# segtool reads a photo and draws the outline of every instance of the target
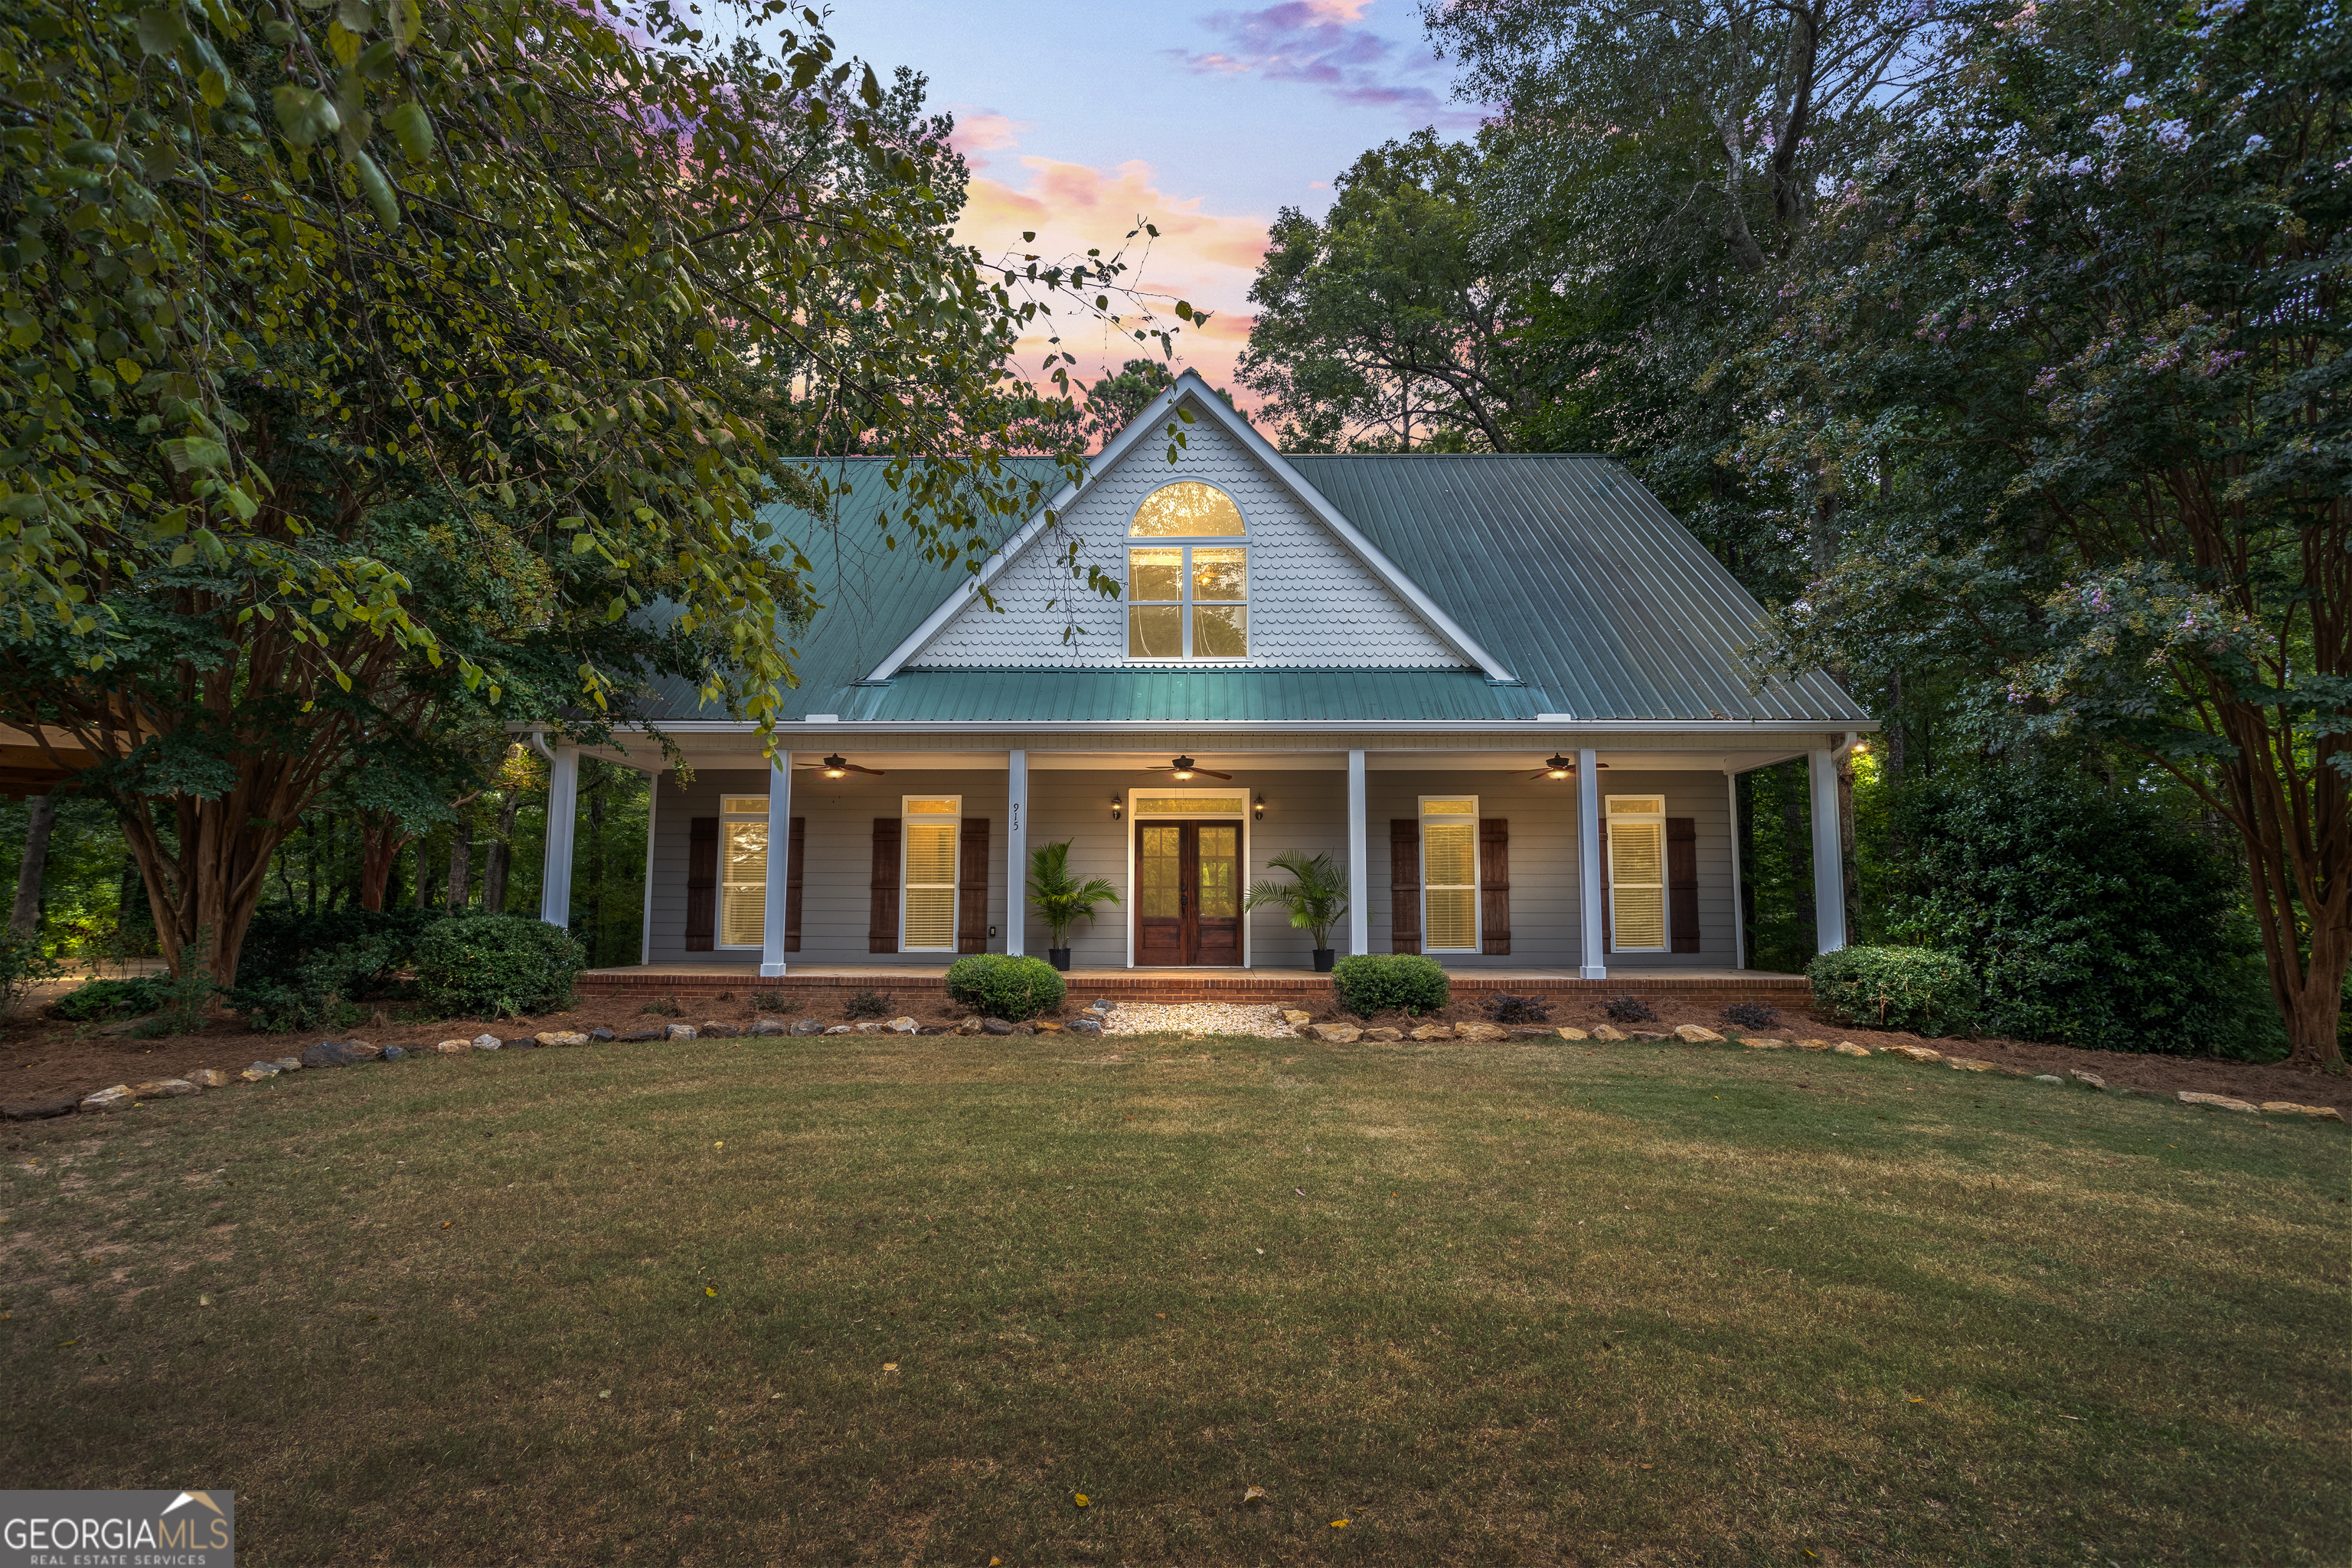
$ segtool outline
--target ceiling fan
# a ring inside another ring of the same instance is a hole
[[[1577,763],[1572,760],[1555,752],[1543,765],[1528,775],[1530,779],[1565,780],[1575,776]],[[1596,766],[1606,769],[1611,764],[1601,763]]]
[[[884,776],[884,771],[862,766],[848,762],[839,754],[828,754],[818,763],[797,763],[797,771],[819,771],[824,778],[840,779],[854,772],[877,776]]]
[[[1165,767],[1145,769],[1140,771],[1169,773],[1178,781],[1187,781],[1197,775],[1203,775],[1229,781],[1234,777],[1232,773],[1199,766],[1191,756],[1178,755]]]

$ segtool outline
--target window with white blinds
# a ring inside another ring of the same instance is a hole
[[[768,855],[768,798],[763,795],[726,795],[721,800],[720,869],[717,946],[723,948],[758,948],[762,946]]]
[[[952,951],[956,945],[957,860],[961,825],[961,796],[902,797],[902,951]]]
[[[1612,949],[1619,952],[1665,951],[1668,947],[1665,895],[1665,825],[1663,796],[1609,796],[1606,801]]]
[[[1423,951],[1431,952],[1479,951],[1478,889],[1477,796],[1421,796],[1423,921]]]

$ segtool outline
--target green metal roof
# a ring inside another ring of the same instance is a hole
[[[800,688],[786,713],[837,713],[843,721],[1370,721],[1495,722],[1562,712],[1579,719],[1864,721],[1867,713],[1820,673],[1752,692],[1740,652],[1763,612],[1727,570],[1617,462],[1581,455],[1290,456],[1296,470],[1519,681],[1496,685],[1476,671],[1330,669],[909,669],[874,686],[861,680],[958,586],[960,575],[880,544],[881,458],[833,459],[827,468],[853,484],[829,523],[780,508],[771,516],[813,562],[812,595],[824,605],[795,643]],[[680,682],[659,693],[656,712],[669,719],[719,718]],[[1052,482],[1055,467],[1045,458],[1024,461],[1022,472]]]

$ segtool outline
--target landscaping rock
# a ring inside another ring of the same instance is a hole
[[[889,1032],[907,1035],[913,1035],[919,1032],[920,1026],[917,1020],[911,1016],[903,1016],[889,1020],[882,1026]]]
[[[302,1064],[299,1057],[291,1056],[285,1058],[278,1058],[275,1064],[282,1072],[289,1072],[302,1069]]]
[[[780,1037],[787,1035],[790,1027],[781,1020],[773,1018],[759,1018],[749,1026],[748,1035],[757,1037]]]
[[[1776,1049],[1786,1048],[1790,1042],[1775,1037],[1744,1037],[1738,1042],[1751,1049]]]
[[[1307,1031],[1310,1037],[1321,1042],[1340,1044],[1354,1043],[1360,1039],[1361,1032],[1354,1026],[1343,1024],[1314,1024]]]
[[[1831,1043],[1823,1039],[1812,1038],[1803,1038],[1792,1042],[1798,1049],[1809,1051],[1828,1051],[1831,1047]],[[1756,1043],[1751,1040],[1748,1044]]]
[[[2095,1090],[2104,1090],[2106,1086],[2103,1077],[2082,1070],[2072,1070],[2069,1075],[2074,1081]]]
[[[1471,1021],[1456,1025],[1454,1032],[1457,1039],[1478,1041],[1492,1041],[1508,1037],[1508,1031],[1498,1025],[1478,1021]]]
[[[199,1087],[184,1079],[169,1079],[142,1083],[133,1087],[131,1092],[135,1098],[142,1100],[193,1096],[201,1092]]]
[[[1595,1040],[1610,1043],[1622,1042],[1628,1038],[1626,1035],[1612,1026],[1605,1023],[1595,1027],[1591,1032],[1590,1037]]]
[[[1396,1043],[1404,1038],[1402,1031],[1390,1026],[1380,1026],[1361,1030],[1360,1037],[1362,1041],[1382,1043]]]
[[[278,1076],[279,1069],[275,1063],[257,1061],[242,1070],[239,1076],[247,1081],[257,1082]]]
[[[1721,1043],[1724,1037],[1713,1031],[1694,1024],[1686,1024],[1674,1027],[1672,1032],[1675,1037],[1685,1043]],[[1781,1042],[1774,1041],[1773,1045],[1777,1046]]]
[[[614,1032],[608,1028],[599,1027],[588,1032],[590,1040],[600,1044],[614,1042],[616,1037]]]
[[[188,1075],[190,1080],[205,1088],[218,1088],[226,1087],[236,1081],[233,1075],[223,1069],[206,1067],[195,1069]],[[386,1047],[385,1052],[387,1056],[396,1047]]]
[[[1014,1024],[1003,1019],[991,1017],[981,1019],[981,1031],[992,1036],[1009,1036],[1015,1033]]]
[[[2219,1109],[2259,1114],[2259,1107],[2250,1102],[2224,1096],[2197,1091],[2182,1090],[2177,1092],[2176,1098],[2181,1104],[2210,1106]]]
[[[2341,1121],[2345,1119],[2335,1107],[2305,1105],[2287,1101],[2263,1102],[2260,1109],[2263,1112],[2277,1114],[2298,1114],[2312,1118]]]
[[[856,1032],[853,1026],[846,1024],[840,1024],[825,1027],[823,1032],[827,1036],[841,1035],[847,1035]]]
[[[1100,1037],[1104,1032],[1104,1026],[1098,1018],[1089,1017],[1082,1017],[1073,1021],[1069,1026],[1072,1032],[1092,1037]]]
[[[794,1037],[804,1037],[820,1035],[825,1032],[825,1026],[821,1020],[812,1017],[806,1017],[794,1021],[789,1027],[789,1034]]]
[[[1312,1021],[1312,1015],[1303,1010],[1293,1008],[1286,1008],[1280,1011],[1280,1015],[1285,1024],[1293,1028],[1302,1028]]]
[[[102,1112],[129,1108],[137,1102],[134,1094],[129,1085],[118,1085],[95,1091],[80,1100],[79,1109],[83,1111]]]
[[[492,1033],[486,1032],[474,1037],[471,1043],[476,1049],[495,1050],[501,1048],[504,1043],[501,1037]]]
[[[855,1024],[854,1032],[863,1035],[882,1032],[887,1027],[883,1022],[876,1020],[866,1020]]]
[[[399,1046],[392,1045],[383,1047],[381,1060],[387,1062],[405,1060],[411,1053]]]
[[[1873,1054],[1866,1048],[1850,1042],[1839,1042],[1830,1047],[1833,1053],[1853,1057],[1867,1058]]]
[[[1568,1026],[1561,1026],[1557,1031],[1558,1037],[1565,1041],[1579,1042],[1587,1040],[1593,1037],[1583,1030]]]
[[[538,1048],[536,1037],[526,1037],[503,1039],[499,1048],[507,1050],[524,1051]]]
[[[1455,1037],[1455,1032],[1451,1026],[1444,1024],[1426,1024],[1415,1027],[1411,1032],[1410,1037],[1418,1041],[1450,1040]]]
[[[431,1048],[437,1053],[449,1056],[462,1055],[475,1047],[471,1039],[453,1038],[440,1041]]]
[[[2065,1079],[2055,1075],[2048,1074],[2033,1075],[2032,1081],[2061,1087],[2064,1087]]]
[[[1944,1060],[1941,1053],[1924,1047],[1898,1045],[1882,1048],[1887,1053],[1899,1055],[1918,1063],[1929,1064]]]
[[[344,1067],[377,1059],[382,1054],[381,1048],[368,1042],[354,1040],[333,1041],[322,1040],[305,1048],[300,1058],[303,1066],[312,1068],[329,1068]]]
[[[10,1121],[28,1121],[50,1119],[73,1114],[80,1102],[80,1096],[69,1094],[0,1107],[0,1119]]]
[[[1097,997],[1089,1005],[1089,1010],[1100,1014],[1108,1014],[1115,1010],[1117,1005],[1109,999]]]
[[[533,1044],[543,1047],[585,1046],[590,1037],[583,1033],[572,1031],[545,1031],[533,1037]],[[694,1031],[688,1026],[683,1038],[695,1038]],[[673,1026],[669,1032],[673,1037],[677,1037],[677,1029],[686,1026]]]
[[[671,1041],[691,1041],[698,1038],[698,1032],[694,1026],[676,1024],[666,1026],[662,1032],[663,1038]]]
[[[628,1033],[619,1037],[622,1043],[644,1043],[659,1041],[665,1037],[660,1029],[646,1029]]]
[[[1952,1069],[1976,1073],[1996,1071],[1996,1064],[1987,1061],[1953,1057],[1944,1058],[1945,1064]]]
[[[698,1028],[698,1037],[708,1039],[722,1039],[737,1037],[738,1031],[730,1026],[721,1022],[708,1021]]]
[[[1016,1036],[1029,1037],[1033,1036],[1037,1032],[1034,1024],[1025,1021],[1013,1025],[1013,1033]]]
[[[1033,1026],[1037,1034],[1055,1034],[1066,1032],[1066,1026],[1057,1021],[1045,1019],[1035,1020]]]
[[[1511,1037],[1523,1039],[1533,1038],[1553,1039],[1558,1037],[1554,1026],[1523,1025],[1509,1026],[1508,1033]]]

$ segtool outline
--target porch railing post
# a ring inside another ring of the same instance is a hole
[[[1003,951],[1011,956],[1025,953],[1025,878],[1027,859],[1027,771],[1025,749],[1008,751],[1008,773],[1007,890]]]
[[[1364,954],[1369,949],[1369,883],[1368,879],[1366,752],[1353,749],[1348,752],[1347,815],[1348,818],[1349,935],[1350,954]]]
[[[579,768],[579,751],[575,745],[557,745],[551,765],[542,872],[541,921],[568,930]]]
[[[1818,749],[1808,753],[1811,789],[1818,952],[1837,952],[1847,945],[1837,773],[1833,752]]]
[[[762,958],[760,973],[766,979],[786,975],[787,900],[790,871],[792,752],[779,750],[772,760],[769,798],[765,885],[763,891]]]
[[[1744,911],[1741,863],[1744,846],[1741,838],[1736,773],[1726,767],[1727,813],[1730,842],[1731,910],[1735,939],[1735,970],[1744,970],[1746,966]]]
[[[1597,752],[1588,748],[1578,751],[1578,791],[1580,890],[1582,950],[1581,977],[1590,980],[1606,979],[1603,912],[1606,872],[1601,863]]]

